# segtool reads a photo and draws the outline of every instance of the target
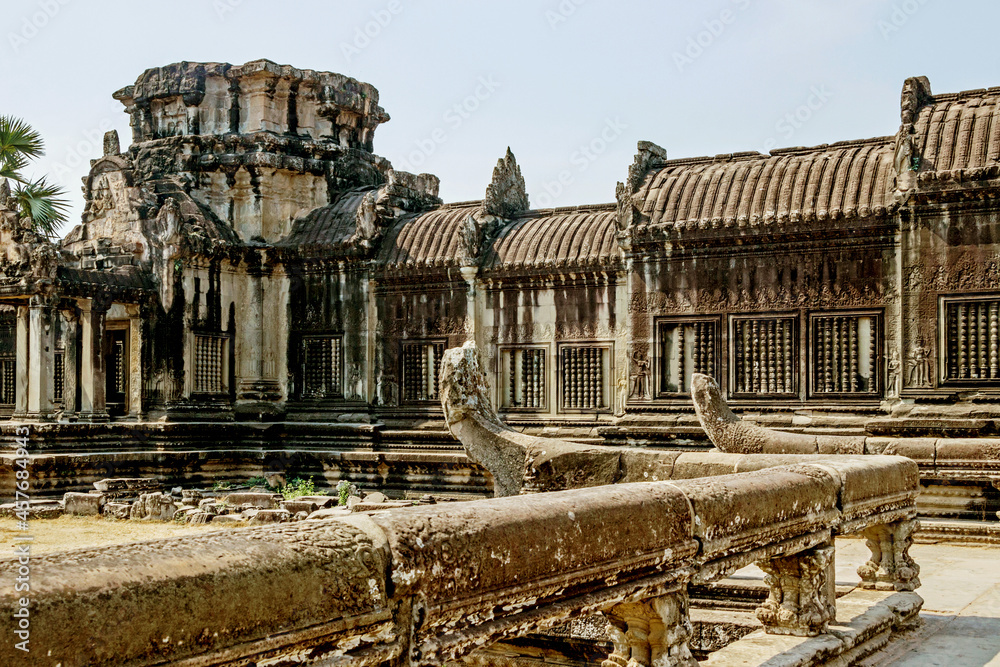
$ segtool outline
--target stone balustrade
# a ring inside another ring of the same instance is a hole
[[[30,592],[0,591],[3,633],[16,637],[18,598],[29,597],[31,653],[23,654],[10,641],[0,644],[0,663],[31,665],[223,665],[238,664],[437,665],[456,660],[490,644],[601,611],[609,618],[615,648],[605,665],[695,665],[689,650],[688,583],[716,580],[752,562],[761,565],[771,592],[758,614],[770,636],[821,635],[834,620],[833,537],[845,533],[865,534],[873,556],[858,572],[872,595],[906,597],[910,618],[919,608],[917,568],[907,554],[918,489],[917,466],[907,458],[887,456],[786,461],[786,457],[748,457],[715,453],[680,455],[660,481],[622,484],[423,507],[291,525],[223,531],[159,541],[73,551],[31,559]]]

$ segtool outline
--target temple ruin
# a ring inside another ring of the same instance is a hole
[[[616,666],[730,665],[741,654],[757,665],[799,650],[802,664],[858,665],[918,624],[920,568],[907,551],[919,529],[924,536],[1000,541],[1000,155],[1000,87],[935,95],[923,76],[904,81],[896,134],[808,147],[674,159],[654,143],[642,140],[610,203],[532,210],[519,164],[507,147],[478,201],[443,203],[435,175],[403,173],[374,152],[374,132],[388,117],[373,86],[342,75],[259,61],[238,65],[183,62],[148,70],[114,95],[129,115],[133,141],[126,149],[111,131],[83,183],[84,218],[60,240],[39,236],[0,190],[0,433],[10,437],[29,426],[33,492],[40,498],[87,491],[97,481],[100,510],[115,478],[189,487],[274,473],[310,474],[327,487],[353,482],[402,500],[433,493],[465,501],[47,556],[36,583],[38,640],[67,664],[122,665],[532,665],[519,638],[584,647],[568,664]],[[766,574],[755,614],[762,628],[725,626],[710,638],[690,613],[692,595],[717,595],[726,576],[754,563]],[[836,536],[863,536],[873,553],[850,592],[834,590]],[[85,617],[101,627],[101,641],[82,645],[76,637]],[[151,496],[139,513],[174,512]],[[12,499],[16,481],[6,473],[0,487]]]

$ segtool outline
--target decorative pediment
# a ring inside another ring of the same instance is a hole
[[[511,150],[508,146],[505,156],[499,160],[493,172],[492,181],[488,187],[481,207],[483,214],[505,219],[513,219],[530,208],[524,178]]]
[[[629,168],[625,182],[619,182],[616,187],[617,214],[616,219],[619,230],[624,231],[638,222],[640,214],[640,204],[635,198],[645,177],[650,170],[667,160],[667,153],[665,149],[651,142],[645,141],[639,141],[637,145],[637,153],[632,164]]]

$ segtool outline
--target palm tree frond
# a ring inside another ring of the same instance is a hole
[[[11,116],[0,116],[0,156],[6,159],[9,155],[20,155],[26,157],[38,157],[44,153],[44,143],[39,132],[35,130],[22,120]]]
[[[16,153],[11,155],[4,155],[0,154],[0,178],[9,179],[18,182],[25,183],[24,179],[19,172],[28,165],[28,160],[25,156]]]
[[[62,187],[47,182],[44,177],[32,182],[17,184],[12,195],[17,202],[22,216],[29,216],[33,221],[35,231],[50,237],[57,236],[57,227],[68,220],[69,203],[64,199],[66,192]]]

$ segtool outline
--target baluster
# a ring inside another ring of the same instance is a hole
[[[784,368],[785,364],[784,355],[784,329],[782,320],[776,320],[776,346],[775,350],[776,360],[776,370],[777,376],[776,385],[779,393],[786,393]]]
[[[597,408],[599,403],[597,387],[597,349],[592,347],[589,351],[589,357],[588,388],[590,400],[590,404],[588,407],[592,409]]]
[[[777,357],[776,353],[778,320],[771,320],[768,324],[768,385],[770,394],[777,393],[778,389],[777,382]]]
[[[733,345],[735,351],[736,367],[737,393],[743,393],[746,391],[745,374],[745,362],[744,355],[745,333],[742,320],[738,320],[735,324],[734,338]]]
[[[596,408],[602,408],[606,406],[603,392],[604,386],[604,376],[603,351],[599,348],[595,348],[595,388]],[[650,380],[647,376],[646,382],[648,387]]]
[[[968,377],[967,351],[966,347],[967,331],[967,306],[961,303],[958,307],[958,333],[957,337],[958,351],[959,378],[962,379]]]
[[[574,408],[578,408],[579,385],[578,368],[579,364],[578,353],[578,348],[570,348],[571,368],[571,387],[572,391],[571,398],[571,403]]]
[[[436,345],[428,347],[428,363],[429,361],[428,375],[427,396],[428,400],[433,400],[437,398],[437,363],[440,356]]]
[[[1000,359],[998,359],[998,327],[998,302],[992,300],[989,307],[989,335],[990,357],[990,379],[996,379],[1000,374]]]
[[[522,372],[524,376],[522,381],[525,398],[523,401],[525,407],[535,407],[535,350],[528,349],[523,352],[522,359]],[[527,367],[525,373],[525,361]]]
[[[513,407],[518,405],[516,393],[517,385],[517,375],[516,370],[518,351],[512,348],[509,353],[508,366],[508,405]],[[523,355],[522,357],[522,369],[523,367]]]
[[[850,391],[855,393],[860,391],[859,371],[859,338],[858,334],[859,318],[849,317],[850,333]]]
[[[680,324],[676,327],[678,346],[677,358],[678,368],[677,392],[685,392],[685,381],[686,371],[685,366],[686,359],[685,350],[685,324]]]
[[[545,378],[545,370],[546,358],[544,350],[538,350],[538,364],[537,383],[538,387],[537,398],[538,403],[536,407],[542,407],[544,403],[545,387],[546,387]]]
[[[958,346],[957,342],[958,336],[958,310],[956,304],[949,304],[948,309],[948,375],[949,379],[954,379],[958,378]]]
[[[714,347],[715,337],[714,333],[715,329],[715,323],[707,323],[705,327],[706,337],[707,374],[711,377],[715,378],[715,351]]]
[[[969,351],[968,363],[970,370],[970,377],[973,379],[979,379],[978,356],[979,351],[978,344],[977,308],[975,304],[970,304],[968,313]]]
[[[830,317],[830,386],[833,387],[833,391],[841,391],[841,386],[840,369],[841,365],[840,360],[840,318],[836,317]]]
[[[561,362],[562,367],[561,376],[562,380],[561,382],[562,402],[564,407],[570,407],[570,388],[571,384],[569,351],[568,347],[561,350]]]
[[[792,322],[786,319],[783,324],[784,332],[784,351],[785,371],[784,375],[785,383],[785,389],[786,393],[793,393],[793,389],[792,369],[793,365],[792,356]]]
[[[840,361],[841,371],[841,392],[847,392],[851,391],[850,358],[850,320],[852,318],[840,317],[841,337],[841,357]]]
[[[532,407],[541,407],[542,403],[542,395],[543,379],[541,375],[542,372],[543,354],[542,350],[534,350],[532,355],[533,367],[532,383],[533,401]]]
[[[978,325],[979,337],[979,364],[980,368],[979,375],[981,379],[988,379],[989,373],[987,339],[987,314],[985,302],[980,302],[977,306]]]
[[[752,343],[751,355],[753,366],[753,380],[752,389],[753,393],[760,393],[760,356],[759,333],[759,324],[758,320],[752,320]]]
[[[881,332],[878,326],[880,319],[874,316],[869,318],[870,325],[869,348],[869,377],[867,390],[871,393],[878,392],[878,378],[879,374],[878,370],[881,366],[878,350],[878,346],[881,336]]]
[[[823,318],[823,330],[824,342],[823,346],[824,352],[824,381],[825,391],[832,392],[833,388],[831,369],[832,363],[831,357],[832,355],[832,331],[831,318]]]
[[[593,348],[583,348],[585,367],[583,378],[584,384],[584,399],[583,404],[586,409],[591,409],[593,406],[593,381],[594,377],[593,360]]]
[[[753,385],[752,381],[753,375],[753,361],[752,330],[751,322],[747,320],[743,322],[744,337],[743,348],[744,359],[745,393],[753,393]]]

